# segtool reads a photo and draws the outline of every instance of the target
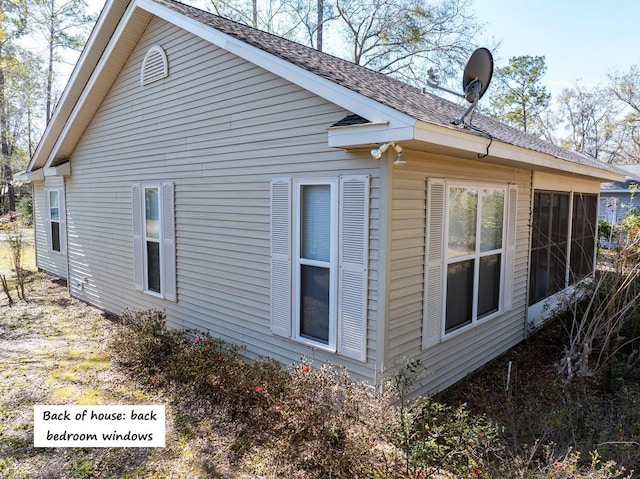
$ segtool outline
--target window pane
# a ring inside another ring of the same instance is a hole
[[[445,332],[449,332],[471,323],[473,311],[473,291],[474,259],[451,264],[447,267],[447,292],[446,309]]]
[[[147,241],[147,283],[148,281],[147,289],[159,293],[161,292],[160,287],[160,244],[156,242]]]
[[[300,311],[301,309],[300,326],[300,336],[327,344],[329,339],[329,310],[330,270],[326,268],[305,265],[301,265],[300,278],[301,300]]]
[[[59,206],[59,192],[57,191],[49,191],[49,204],[50,208],[58,208]]]
[[[448,257],[451,258],[475,253],[476,247],[476,226],[478,193],[476,189],[460,187],[452,187],[449,191],[449,203],[448,207],[449,215],[449,220]]]
[[[303,185],[301,193],[302,198],[301,219],[301,257],[312,260],[330,262],[330,249],[331,189],[330,185]]]
[[[575,194],[574,199],[572,226],[571,255],[570,264],[571,280],[574,282],[593,272],[596,239],[597,203],[597,196],[586,194]]]
[[[487,189],[482,191],[481,220],[481,231],[480,246],[481,252],[490,251],[502,248],[503,227],[504,205],[504,198],[505,194],[504,190],[491,189]]]
[[[52,245],[51,243],[52,250],[60,252],[59,251],[61,250],[60,245],[60,231],[59,222],[56,222],[52,221],[51,224],[51,233]]]
[[[159,193],[158,188],[145,188],[145,211],[146,229],[145,233],[147,238],[160,239],[159,203]]]
[[[478,318],[480,318],[494,312],[498,311],[499,307],[500,285],[501,259],[501,254],[480,257],[479,268],[478,313],[477,311]]]
[[[54,221],[59,221],[59,191],[49,191],[49,201],[50,215],[50,219]]]

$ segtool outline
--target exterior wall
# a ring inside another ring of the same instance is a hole
[[[67,279],[67,255],[64,250],[60,252],[52,250],[48,242],[46,231],[48,230],[49,226],[48,222],[49,214],[47,210],[47,204],[45,192],[49,189],[58,189],[64,192],[64,181],[63,177],[46,177],[44,181],[33,182],[33,209],[34,221],[36,261],[37,268],[60,278]],[[64,227],[60,232],[64,235]],[[63,216],[60,220],[65,220]]]
[[[434,393],[442,390],[521,341],[525,336],[527,284],[528,280],[529,222],[531,202],[531,172],[448,157],[406,152],[407,165],[393,170],[392,192],[389,306],[387,365],[393,364],[394,359],[404,357],[419,358],[429,372],[419,393]],[[424,350],[421,349],[423,304],[425,288],[424,270],[425,262],[426,200],[426,184],[428,178],[441,178],[481,182],[517,184],[518,190],[513,308],[499,317],[489,319]]]
[[[199,329],[246,347],[248,356],[269,356],[285,363],[299,361],[302,355],[313,356],[317,362],[345,363],[356,377],[373,378],[376,367],[376,306],[380,177],[377,162],[366,152],[352,154],[327,148],[327,127],[350,113],[157,18],[152,20],[71,157],[73,173],[67,184],[68,244],[72,295],[116,314],[127,308],[158,308],[167,311],[169,323],[174,327]],[[327,177],[342,174],[371,174],[369,307],[367,363],[317,351],[270,333],[270,179],[276,177]],[[167,181],[175,182],[175,229],[178,302],[165,301],[134,289],[131,188],[134,182]],[[146,51],[156,43],[165,50],[169,63],[169,78],[142,87],[139,83],[140,69]]]
[[[609,192],[604,190],[600,192],[599,213],[599,219],[608,221],[612,223],[617,223],[621,222],[631,209],[636,209],[640,207],[640,200],[637,194],[632,194],[629,192]]]

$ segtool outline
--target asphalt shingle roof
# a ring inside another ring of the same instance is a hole
[[[172,0],[153,0],[159,4],[233,37],[353,91],[410,116],[418,120],[450,128],[459,129],[464,127],[451,125],[452,121],[460,117],[466,108],[436,95],[425,93],[420,89],[388,76],[303,45]],[[572,162],[618,172],[616,168],[579,153],[567,150],[511,127],[479,113],[475,112],[471,121],[472,128],[465,128],[466,132],[474,135],[489,136],[496,140],[527,149],[547,154]]]

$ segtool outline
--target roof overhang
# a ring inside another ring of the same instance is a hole
[[[588,178],[603,182],[608,181],[619,181],[625,178],[623,174],[607,169],[571,161],[548,154],[527,149],[477,134],[473,134],[459,128],[442,126],[417,120],[402,127],[392,127],[389,123],[379,122],[328,128],[329,147],[348,149],[361,149],[387,142],[403,142],[402,146],[406,149],[478,160],[489,163]]]

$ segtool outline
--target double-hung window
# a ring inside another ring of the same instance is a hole
[[[298,234],[294,247],[295,260],[294,281],[298,288],[295,313],[299,319],[295,324],[295,333],[297,338],[335,348],[335,331],[337,271],[336,267],[337,253],[336,247],[337,239],[336,219],[337,215],[337,180],[327,181],[320,180],[316,182],[297,182],[295,192],[295,230]]]
[[[465,326],[499,311],[500,307],[500,287],[502,283],[504,216],[506,189],[451,185],[447,189],[447,212],[448,226],[447,230],[445,334]]]
[[[279,178],[271,181],[271,328],[273,333],[322,350],[333,352],[362,361],[366,360],[369,212],[369,176],[349,175],[329,178]]]
[[[447,336],[485,319],[490,318],[510,308],[513,294],[513,277],[515,254],[515,234],[517,191],[516,185],[478,184],[439,179],[429,179],[427,189],[427,222],[425,260],[425,296],[423,314],[423,348],[429,347]]]
[[[48,190],[48,201],[49,215],[50,229],[49,233],[51,238],[50,245],[51,249],[60,253],[61,249],[61,196],[59,190]]]
[[[160,183],[156,184],[133,184],[132,192],[134,255],[134,282],[136,289],[140,290],[152,295],[175,301],[176,295],[175,245],[173,183]]]

